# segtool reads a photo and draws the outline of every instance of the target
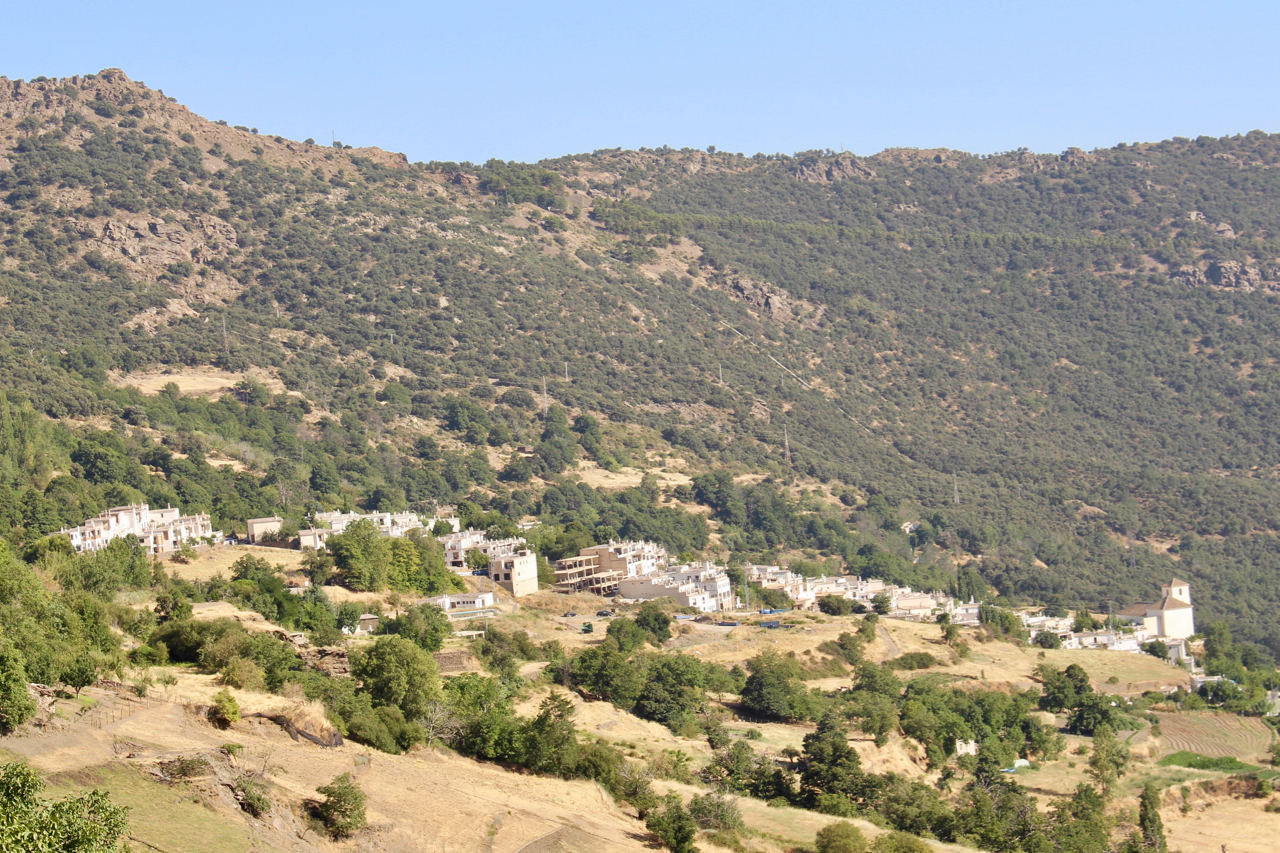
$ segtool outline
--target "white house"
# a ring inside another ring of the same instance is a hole
[[[162,510],[152,510],[146,503],[112,508],[74,528],[64,528],[58,532],[68,537],[75,551],[98,550],[105,547],[111,541],[133,534],[150,554],[164,554],[179,550],[185,545],[214,536],[209,514],[183,516],[178,508],[168,507]]]
[[[625,598],[635,600],[650,600],[667,597],[673,598],[681,606],[694,608],[702,612],[712,612],[732,609],[735,600],[731,581],[722,569],[708,563],[698,563],[665,570],[659,570],[641,576],[619,579],[618,584],[618,594]]]
[[[466,553],[476,550],[488,557],[491,565],[500,558],[511,555],[527,549],[528,544],[525,539],[518,537],[496,540],[489,540],[484,531],[469,530],[455,532],[438,537],[444,547],[446,564],[456,572],[466,572]]]
[[[422,517],[414,513],[399,513],[379,512],[364,514],[354,512],[346,513],[335,511],[316,514],[315,521],[329,526],[309,528],[299,531],[299,549],[322,550],[330,536],[342,534],[351,524],[361,520],[371,520],[382,535],[394,538],[402,537],[413,530],[420,529],[432,530],[435,525],[442,521],[449,525],[456,534],[461,522],[455,517],[433,517],[424,521]],[[250,539],[254,534],[253,522],[271,522],[273,519],[258,519],[250,521]]]
[[[495,607],[496,599],[494,593],[487,592],[470,592],[445,595],[426,599],[423,603],[432,604],[437,606],[452,618],[456,616],[463,617],[468,614],[473,614],[477,611],[485,610]]]

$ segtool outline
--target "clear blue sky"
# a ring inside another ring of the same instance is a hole
[[[378,146],[408,154],[411,160],[531,160],[610,147],[707,146],[750,154],[842,147],[866,155],[891,146],[944,147],[984,153],[1024,147],[1049,152],[1188,136],[1280,131],[1280,2],[1093,2],[791,2],[450,2],[159,2],[74,3],[47,0],[7,4],[0,74],[10,78],[61,77],[117,66],[206,116],[293,138]]]

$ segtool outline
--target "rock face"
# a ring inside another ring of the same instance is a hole
[[[108,255],[117,254],[134,262],[163,265],[181,262],[203,263],[217,256],[218,250],[235,244],[237,235],[233,226],[216,217],[196,212],[185,224],[147,217],[127,219],[84,220],[75,222],[75,229],[90,246]]]
[[[1193,287],[1209,286],[1218,288],[1252,292],[1258,290],[1274,291],[1277,283],[1268,280],[1271,276],[1265,276],[1261,270],[1236,261],[1211,261],[1205,271],[1194,265],[1183,265],[1171,274],[1171,280]]]
[[[309,648],[301,650],[300,656],[307,666],[332,677],[350,677],[350,663],[347,650],[340,647],[321,647],[319,648]]]
[[[843,154],[828,162],[820,160],[805,161],[791,174],[796,180],[814,183],[831,183],[852,178],[872,179],[878,176],[876,172],[851,155]]]
[[[763,310],[775,321],[784,321],[792,319],[793,313],[788,296],[784,292],[774,291],[756,283],[748,280],[737,279],[732,282],[731,288],[733,293],[747,303]]]
[[[1203,271],[1197,267],[1192,265],[1182,265],[1170,275],[1172,280],[1190,287],[1197,287],[1207,285],[1208,281]]]
[[[1215,261],[1210,263],[1206,274],[1209,280],[1219,287],[1252,291],[1262,287],[1262,276],[1258,270],[1235,261]]]

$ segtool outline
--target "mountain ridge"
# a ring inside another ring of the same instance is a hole
[[[293,142],[207,121],[112,68],[83,78],[0,83],[0,196],[5,255],[0,272],[3,383],[52,417],[128,414],[157,405],[108,386],[105,374],[170,364],[273,369],[291,393],[361,433],[340,454],[310,448],[323,430],[295,426],[246,438],[256,428],[226,427],[255,448],[260,482],[274,461],[293,458],[292,494],[323,495],[307,472],[388,446],[375,474],[343,469],[348,495],[367,502],[381,486],[447,500],[467,494],[457,483],[415,490],[405,472],[436,464],[413,452],[425,422],[512,466],[478,492],[496,508],[533,510],[569,467],[542,456],[533,481],[510,455],[515,438],[542,430],[495,398],[513,388],[552,398],[574,416],[592,414],[605,426],[601,463],[676,453],[701,470],[752,471],[847,500],[839,523],[905,559],[919,552],[870,516],[868,499],[880,494],[897,520],[928,519],[947,548],[939,567],[978,557],[985,577],[1005,594],[1076,601],[1148,597],[1160,578],[1176,570],[1204,590],[1205,609],[1280,652],[1280,626],[1255,605],[1279,600],[1278,506],[1275,381],[1280,210],[1273,198],[1280,140],[1262,133],[1048,154],[893,149],[863,158],[828,150],[756,157],[692,149],[607,150],[526,164],[411,164],[400,154]],[[754,528],[723,513],[713,522],[743,554],[802,548],[832,557],[853,540]],[[1248,601],[1209,587],[1226,573]],[[1075,501],[1102,508],[1106,515],[1077,518]],[[471,396],[486,423],[453,401]]]

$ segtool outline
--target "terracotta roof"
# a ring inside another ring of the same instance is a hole
[[[1117,612],[1117,616],[1136,617],[1145,617],[1148,610],[1156,607],[1156,603],[1146,602],[1139,602],[1122,609]]]
[[[1186,602],[1170,597],[1164,597],[1154,609],[1162,611],[1167,611],[1181,609],[1188,609],[1193,606]]]
[[[1187,586],[1191,585],[1188,582],[1175,578],[1170,581],[1170,586]]]

